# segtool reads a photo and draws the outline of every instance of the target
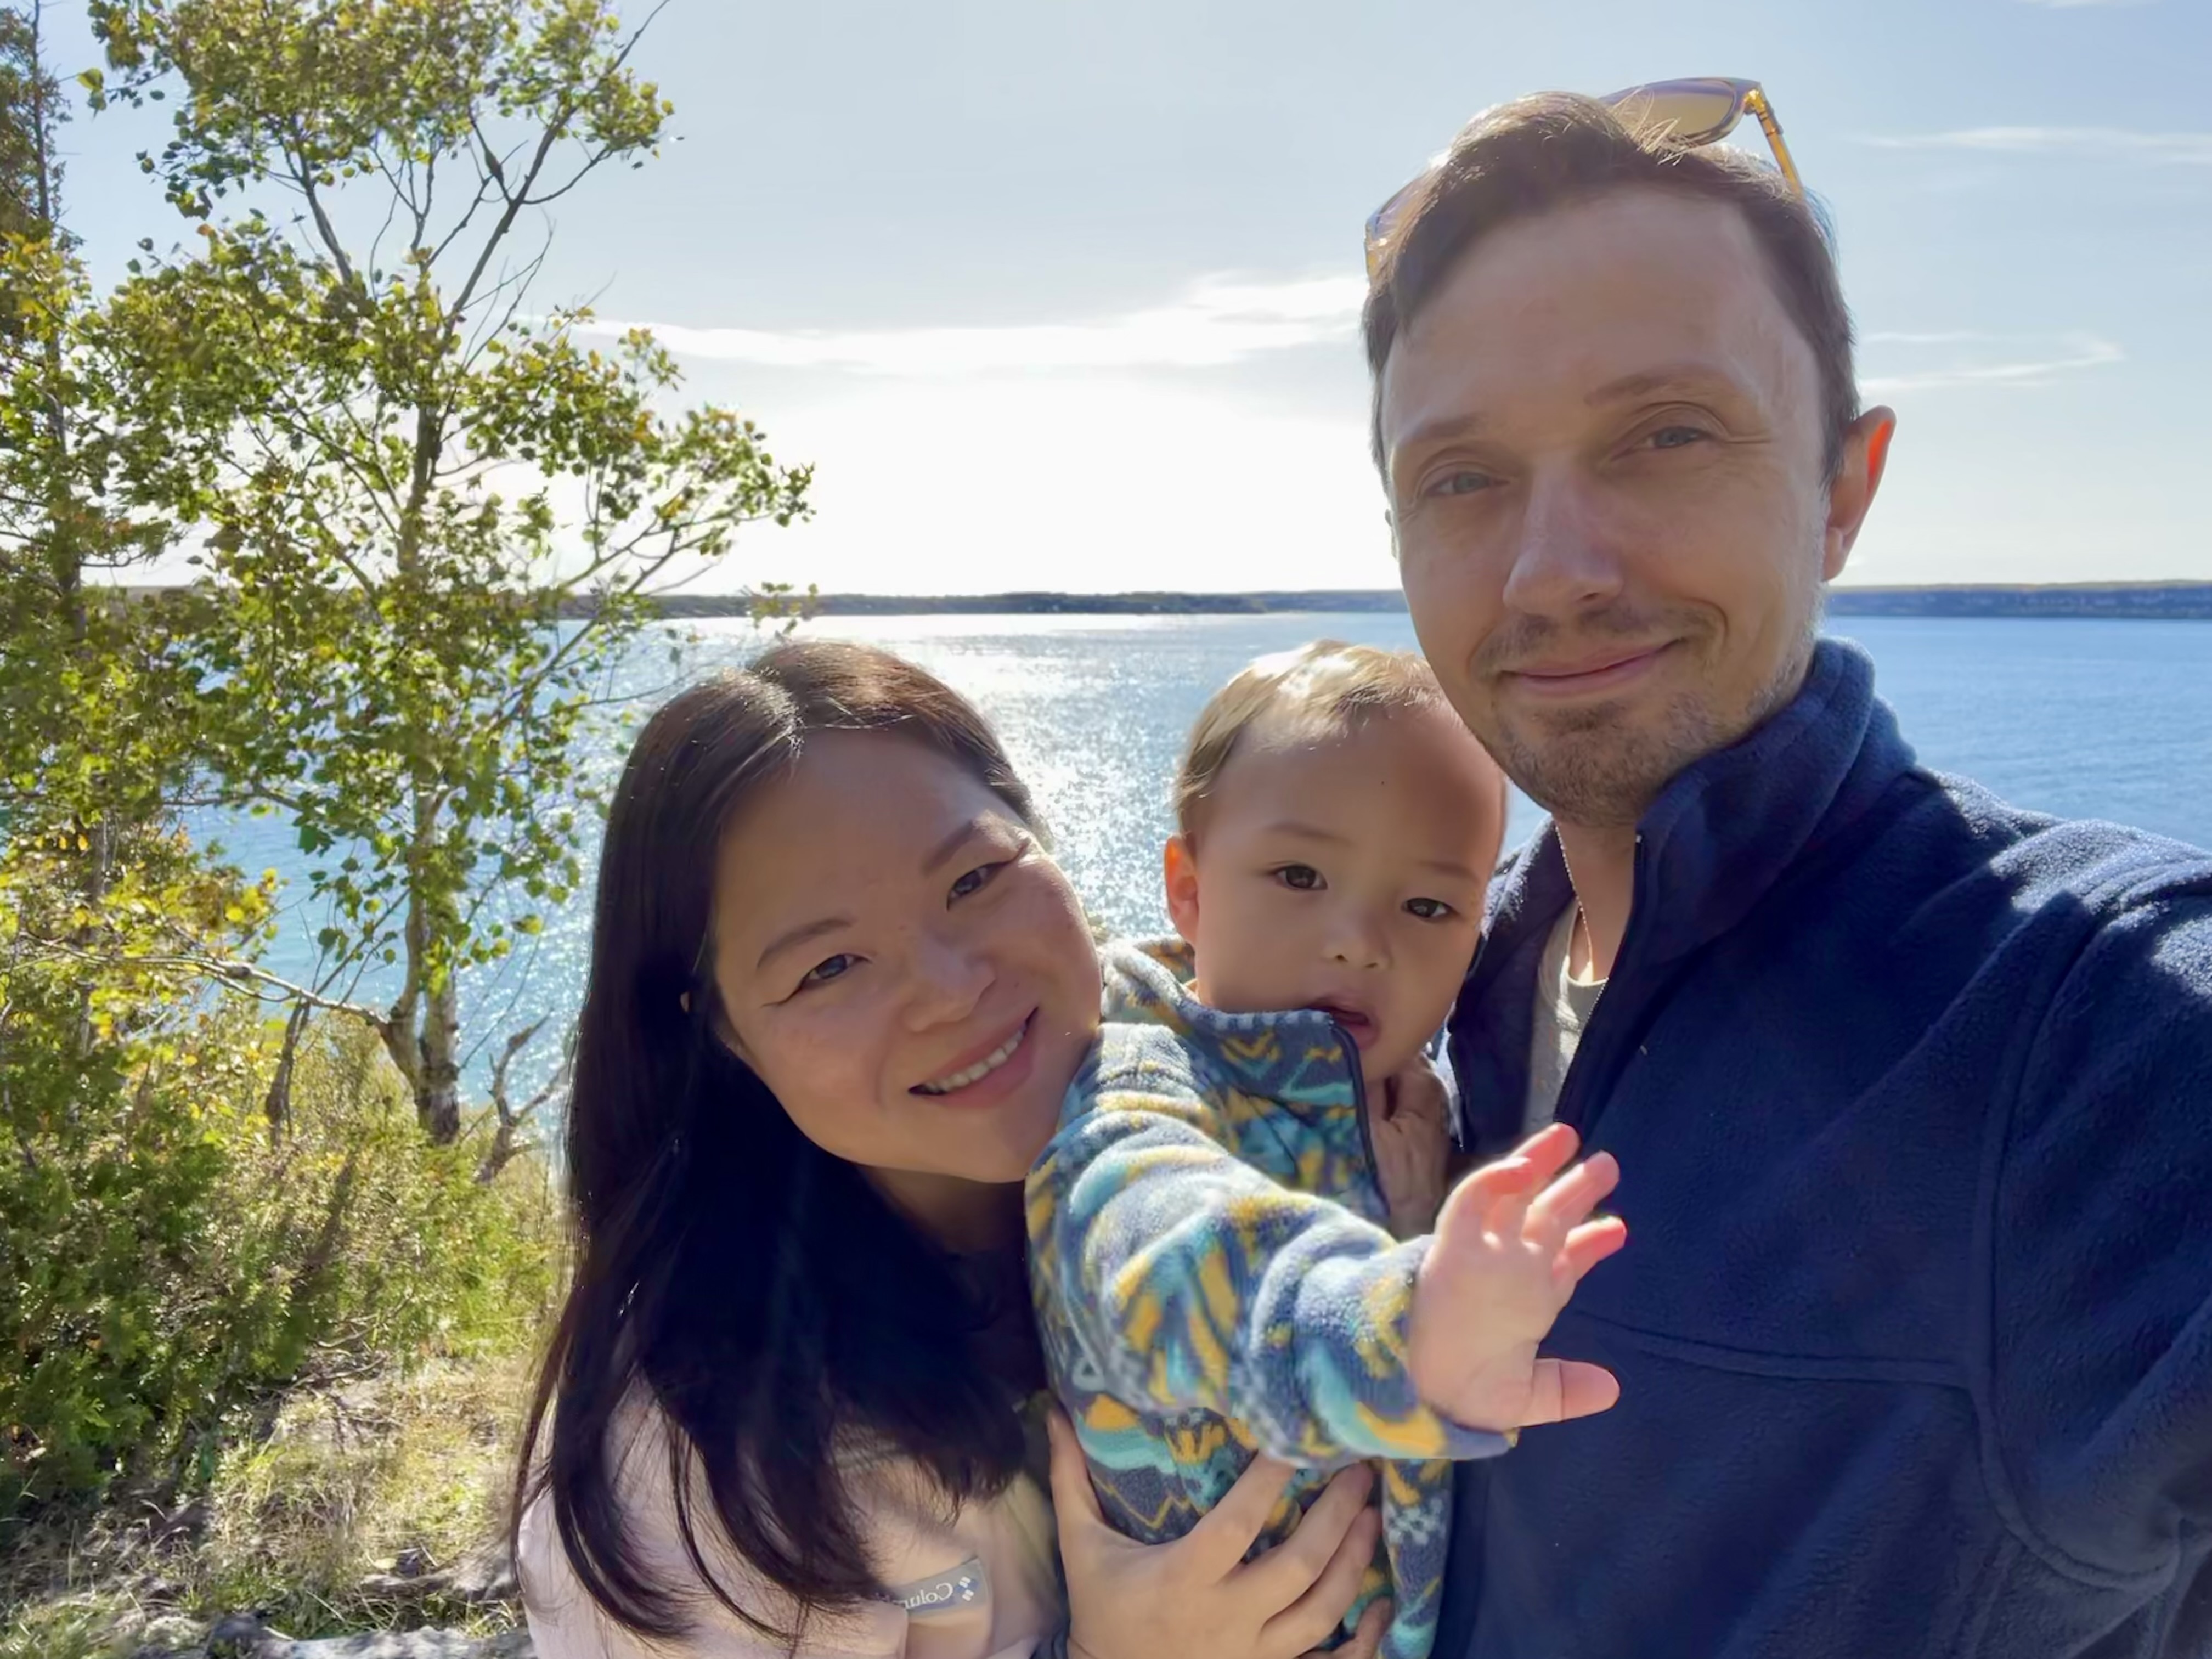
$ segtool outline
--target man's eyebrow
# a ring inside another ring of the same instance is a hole
[[[1393,455],[1423,446],[1478,434],[1491,423],[1480,413],[1464,412],[1434,416],[1416,425],[1402,435],[1393,447]]]
[[[1590,405],[1621,401],[1660,391],[1680,390],[1734,389],[1735,383],[1728,376],[1705,362],[1686,362],[1664,365],[1623,376],[1599,386],[1587,395],[1586,403]]]
[[[781,952],[812,939],[852,927],[851,918],[843,916],[833,916],[815,921],[792,929],[779,936],[763,950],[757,963],[756,971],[766,966],[769,960]]]

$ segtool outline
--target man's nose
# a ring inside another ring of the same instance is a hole
[[[988,955],[970,943],[935,931],[919,934],[911,954],[912,991],[907,1000],[907,1023],[910,1030],[921,1030],[959,1021],[972,1014],[995,979],[995,969]]]
[[[1539,470],[1529,483],[1504,595],[1508,608],[1528,614],[1560,617],[1601,607],[1617,598],[1623,586],[1623,570],[1606,526],[1602,505],[1592,483],[1567,466]]]

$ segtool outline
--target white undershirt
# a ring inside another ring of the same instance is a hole
[[[1553,1121],[1563,1085],[1585,1028],[1604,990],[1605,980],[1575,980],[1570,969],[1571,945],[1579,910],[1571,903],[1554,927],[1537,964],[1529,1056],[1529,1085],[1524,1109],[1523,1135],[1533,1133]]]

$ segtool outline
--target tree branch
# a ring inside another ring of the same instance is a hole
[[[40,950],[31,960],[67,960],[108,967],[184,974],[240,986],[272,990],[286,1000],[324,1012],[341,1013],[361,1019],[380,1031],[387,1022],[373,1008],[321,994],[280,976],[254,963],[198,952],[106,953],[65,941],[40,939]]]

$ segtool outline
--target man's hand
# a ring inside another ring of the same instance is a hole
[[[1382,1192],[1388,1206],[1391,1231],[1401,1239],[1419,1237],[1432,1229],[1446,1190],[1450,1142],[1447,1095],[1443,1081],[1425,1057],[1419,1055],[1386,1082],[1379,1110],[1370,1110],[1369,1128]]]
[[[1444,1200],[1431,1248],[1415,1279],[1408,1336],[1408,1371],[1425,1404],[1461,1425],[1502,1431],[1595,1413],[1616,1403],[1620,1385],[1611,1374],[1595,1364],[1537,1358],[1537,1349],[1586,1272],[1622,1246],[1627,1231],[1618,1218],[1590,1218],[1620,1179],[1617,1162],[1603,1152],[1569,1170],[1578,1143],[1571,1127],[1555,1124],[1533,1137],[1512,1155],[1475,1170]]]

